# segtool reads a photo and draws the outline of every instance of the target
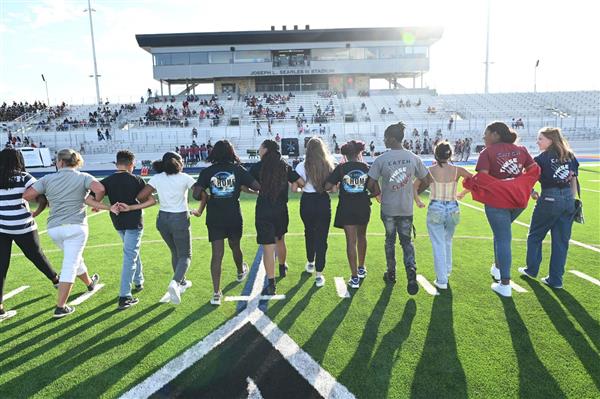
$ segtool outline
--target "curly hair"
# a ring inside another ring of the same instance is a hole
[[[345,159],[355,158],[362,154],[365,149],[365,143],[361,141],[351,140],[342,145],[340,150],[341,154],[347,158]]]

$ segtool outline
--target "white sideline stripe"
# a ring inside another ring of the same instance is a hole
[[[250,316],[250,321],[281,354],[317,391],[322,397],[330,399],[336,399],[355,398],[355,396],[344,386],[337,382],[335,378],[320,366],[311,356],[301,349],[295,341],[281,330],[262,312],[258,310],[254,310]]]
[[[9,292],[5,295],[3,296],[3,300],[6,300],[20,293],[29,288],[31,287],[29,286],[22,286]]]
[[[431,295],[439,295],[439,293],[435,287],[422,275],[421,274],[417,274],[417,278],[416,279],[419,284],[425,289],[425,291]]]
[[[73,305],[72,306],[81,304],[83,302],[88,299],[105,286],[103,285],[105,284],[98,284],[94,289],[93,291],[90,291],[83,294],[78,297],[72,301],[69,305]]]
[[[347,286],[344,279],[341,277],[335,277],[334,280],[336,288],[337,293],[340,298],[350,298],[350,294],[348,291]]]
[[[246,309],[191,347],[182,354],[169,362],[140,383],[121,396],[122,399],[131,399],[146,398],[153,394],[199,360],[224,341],[248,322],[252,323],[257,329],[308,382],[325,398],[340,399],[351,399],[356,397],[348,389],[339,383],[313,359],[305,352],[286,334],[281,331],[258,307],[266,273],[261,259]]]
[[[247,313],[244,311],[224,324],[199,342],[191,347],[182,354],[169,362],[146,379],[124,394],[121,399],[131,399],[146,398],[150,396],[172,380],[182,372],[204,357],[208,353],[247,323]]]
[[[526,289],[516,283],[512,280],[510,280],[510,284],[512,288],[516,291],[520,293],[526,293],[527,291]]]
[[[0,322],[4,321],[5,320],[9,319],[13,317],[17,314],[17,311],[13,310],[8,310],[2,318],[0,318]]]
[[[600,193],[600,190],[596,190],[585,188],[581,188],[582,191],[587,191],[591,192]]]
[[[105,210],[101,210],[101,211],[95,213],[89,214],[87,214],[87,218],[90,218],[96,216],[105,212],[106,212]],[[39,232],[39,235],[47,233],[48,230],[44,230]]]
[[[568,271],[579,277],[589,281],[594,284],[598,286],[600,286],[600,280],[599,280],[588,275],[582,272],[575,270],[570,270]]]
[[[264,399],[259,389],[253,380],[249,377],[248,376],[246,380],[248,384],[247,388],[248,394],[248,399]]]
[[[581,247],[587,249],[600,253],[600,249],[590,245],[571,239],[569,242],[573,244]],[[461,201],[457,201],[461,204],[469,208],[471,208],[477,210],[481,212],[485,212],[485,210],[479,207],[468,204]],[[524,223],[517,220],[516,219],[513,223],[529,228],[531,226],[528,224]]]
[[[589,180],[589,182],[600,182],[600,180]]]

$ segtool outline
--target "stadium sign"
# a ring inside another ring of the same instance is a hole
[[[335,69],[330,68],[314,69],[310,69],[290,69],[274,70],[276,71],[270,70],[265,70],[251,71],[250,76],[261,76],[284,75],[300,75],[323,74],[331,74],[336,72]]]

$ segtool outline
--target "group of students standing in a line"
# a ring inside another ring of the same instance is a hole
[[[109,210],[113,224],[123,241],[123,260],[118,308],[127,309],[139,301],[132,294],[143,289],[144,279],[140,251],[143,226],[142,209],[155,204],[154,193],[158,196],[160,209],[155,225],[170,250],[173,275],[161,302],[181,303],[181,296],[193,283],[185,277],[191,262],[190,214],[199,217],[206,209],[206,221],[212,252],[210,265],[213,284],[212,305],[221,304],[221,266],[227,238],[237,269],[237,281],[242,282],[249,273],[240,246],[243,230],[243,221],[239,200],[241,191],[257,194],[255,220],[257,243],[263,246],[263,261],[268,281],[263,291],[266,296],[276,294],[275,264],[277,259],[279,277],[285,277],[287,272],[285,236],[289,222],[287,202],[290,183],[294,191],[302,189],[299,212],[305,228],[306,271],[316,275],[315,286],[323,287],[331,212],[329,192],[340,191],[333,226],[344,229],[350,274],[349,287],[357,288],[366,276],[367,228],[370,217],[371,198],[376,197],[381,204],[381,216],[385,229],[385,253],[387,266],[382,278],[391,285],[396,282],[396,236],[400,240],[409,294],[417,294],[415,249],[413,243],[413,203],[425,207],[418,194],[430,187],[427,226],[433,249],[436,278],[434,283],[439,289],[446,290],[452,269],[452,238],[459,219],[458,200],[470,191],[475,199],[485,204],[485,212],[494,236],[493,290],[504,296],[510,296],[511,242],[511,224],[526,206],[530,195],[537,200],[528,237],[526,267],[518,269],[524,276],[537,277],[541,260],[541,243],[548,231],[552,231],[552,251],[549,276],[541,280],[553,288],[561,288],[573,218],[578,162],[558,128],[546,128],[539,131],[538,142],[541,153],[534,161],[523,146],[514,145],[518,135],[501,122],[493,122],[483,133],[486,147],[480,154],[474,177],[465,169],[451,164],[452,148],[446,141],[435,146],[435,164],[427,169],[420,158],[402,147],[405,127],[401,122],[386,128],[384,138],[388,151],[377,157],[370,167],[361,159],[366,146],[360,141],[349,141],[340,148],[345,160],[335,167],[324,142],[315,136],[307,144],[305,160],[294,169],[283,159],[276,141],[266,139],[259,148],[260,161],[247,170],[243,167],[231,144],[225,140],[218,141],[207,159],[212,165],[201,172],[197,181],[184,172],[180,154],[168,152],[152,165],[156,173],[147,183],[134,173],[135,157],[130,151],[119,151],[116,157],[117,172],[99,182],[91,175],[77,171],[84,164],[79,153],[69,149],[59,151],[56,158],[57,172],[37,180],[25,171],[22,155],[17,150],[5,149],[0,154],[0,320],[16,314],[2,307],[1,294],[10,261],[13,240],[24,254],[59,289],[54,317],[64,317],[75,310],[66,303],[76,276],[92,291],[100,279],[98,274],[89,275],[82,255],[88,238],[86,204],[96,209]],[[47,233],[63,252],[62,273],[57,274],[41,250],[35,219],[48,204],[50,208]],[[190,211],[188,207],[188,192],[191,188],[200,206]],[[462,177],[466,190],[457,195],[457,184]],[[541,195],[532,189],[538,178],[542,187]],[[30,213],[28,201],[38,201],[37,209]],[[101,202],[106,194],[111,205]]]

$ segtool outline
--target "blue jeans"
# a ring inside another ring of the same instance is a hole
[[[514,220],[522,213],[524,209],[516,208],[512,209],[496,208],[486,205],[485,212],[490,226],[493,232],[494,240],[494,254],[496,267],[500,270],[501,279],[506,280],[510,279],[510,272],[512,260],[511,245],[512,236],[511,225]]]
[[[452,239],[457,225],[460,219],[460,211],[457,201],[444,201],[432,200],[428,206],[427,219],[427,228],[432,245],[434,261],[434,266],[436,274],[436,281],[441,284],[447,284],[448,280],[448,276],[452,270]]]
[[[415,251],[411,236],[413,223],[413,216],[387,216],[381,213],[381,217],[385,228],[385,251],[387,267],[387,270],[391,272],[395,272],[396,268],[395,250],[396,236],[397,234],[403,251],[403,259],[405,268],[408,269],[412,267],[416,269],[415,255]]]
[[[123,241],[123,260],[121,278],[120,297],[124,297],[131,296],[131,287],[132,283],[139,285],[143,284],[144,279],[140,254],[141,239],[143,233],[143,229],[128,229],[126,230],[117,230]]]
[[[548,283],[553,286],[562,286],[562,282],[565,266],[575,210],[574,198],[570,188],[552,188],[543,190],[540,197],[537,201],[533,213],[527,241],[527,273],[533,276],[537,276],[542,258],[542,242],[548,232],[551,231],[551,253]]]

